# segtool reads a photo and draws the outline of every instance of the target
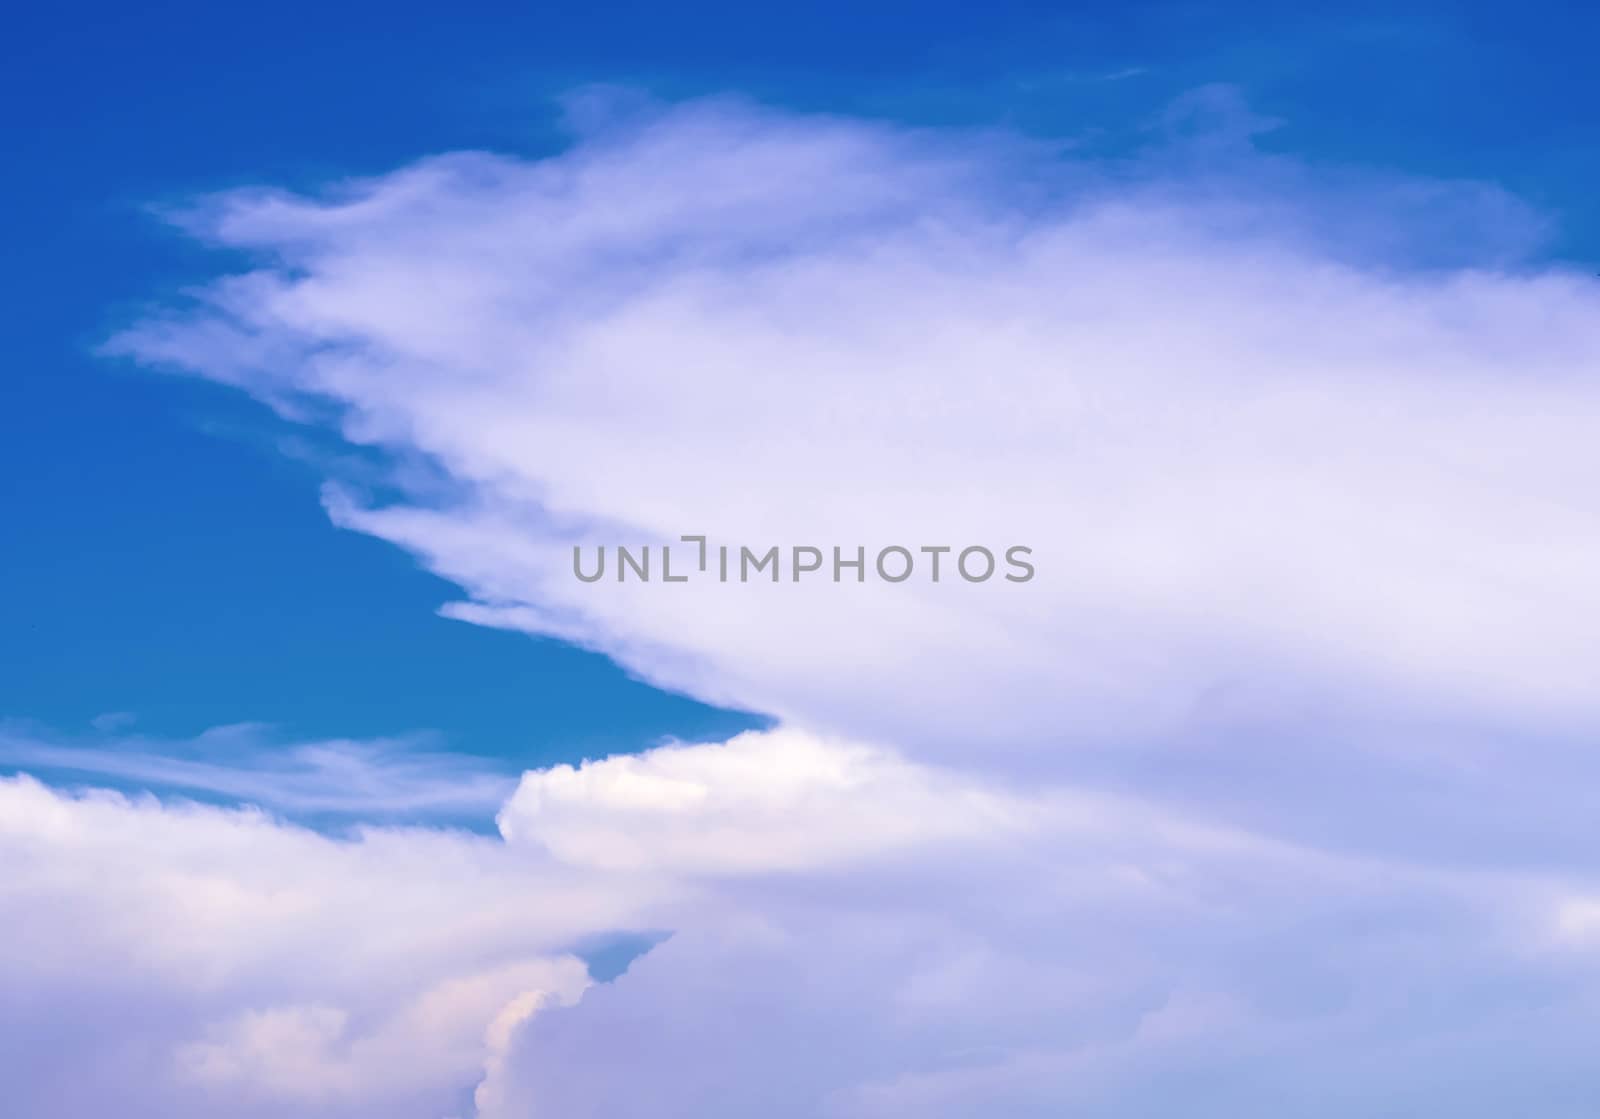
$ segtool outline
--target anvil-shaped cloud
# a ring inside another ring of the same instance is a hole
[[[923,131],[708,102],[586,119],[571,148],[540,160],[452,154],[314,197],[235,191],[183,216],[191,231],[254,262],[118,337],[114,350],[230,384],[386,455],[395,468],[382,500],[333,478],[327,504],[339,523],[392,540],[465,589],[453,615],[600,648],[649,681],[777,716],[771,733],[529,773],[500,812],[501,841],[379,828],[338,841],[251,816],[5,786],[7,838],[36,866],[0,897],[31,912],[45,969],[16,983],[32,1016],[96,1054],[126,1113],[423,1117],[468,1104],[493,1117],[1139,1115],[1588,1114],[1600,903],[1582,788],[1597,772],[1581,742],[1600,726],[1600,496],[1600,285],[1521,255],[1540,223],[1493,188],[1357,176],[1259,153],[1250,127],[1186,127],[1119,161],[1079,159],[1007,136]],[[1033,581],[581,582],[571,549],[672,543],[685,533],[738,547],[1030,546]],[[614,928],[673,931],[616,983],[588,987],[569,946]],[[115,1015],[159,987],[158,1014],[136,1052],[82,1017]],[[1216,108],[1216,91],[1179,109],[1186,124]]]

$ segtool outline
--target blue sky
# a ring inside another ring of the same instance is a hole
[[[530,1114],[820,1119],[1444,1115],[1589,1119],[1600,1092],[1600,860],[1594,838],[1600,428],[1600,72],[1590,57],[1600,17],[1551,5],[808,5],[439,7],[361,4],[30,10],[0,40],[8,267],[0,329],[0,827],[0,1112],[192,1119],[523,1119]],[[663,585],[572,580],[571,549],[671,541],[689,531],[744,546],[1031,546],[1036,580]]]

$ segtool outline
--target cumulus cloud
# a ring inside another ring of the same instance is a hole
[[[1290,1103],[1309,1116],[1379,1114],[1396,1103],[1485,1116],[1515,1105],[1576,1116],[1569,1091],[1595,1001],[1595,958],[1584,936],[1586,876],[1468,870],[1400,858],[1334,855],[1141,803],[1065,787],[978,782],[860,748],[782,731],[711,747],[677,748],[529,775],[501,817],[507,835],[589,868],[648,869],[653,879],[682,878],[691,891],[651,915],[679,930],[632,967],[623,981],[529,1023],[505,1064],[495,1115],[838,1116],[1104,1115],[1261,1114]],[[628,1076],[613,1075],[606,1054],[625,1060]],[[1461,1077],[1459,1063],[1490,1071]]]
[[[501,816],[505,841],[437,830],[374,828],[336,839],[255,813],[104,793],[60,794],[24,777],[0,781],[0,916],[12,933],[1,968],[7,1091],[26,1114],[317,1116],[746,1115],[1056,1114],[1068,1103],[1099,1115],[1147,1114],[1203,1067],[1224,1086],[1203,1115],[1256,1108],[1293,1087],[1288,1070],[1312,1083],[1336,1081],[1350,1057],[1409,1045],[1434,1055],[1330,1096],[1323,1115],[1370,1109],[1399,1093],[1426,1094],[1442,1068],[1529,1021],[1576,1041],[1596,991],[1582,882],[1331,856],[1216,824],[1062,788],[988,786],[877,749],[785,731],[529,773]],[[615,983],[592,985],[574,947],[600,929],[672,929]],[[1564,1084],[1544,1046],[1498,1054],[1498,1070],[1526,1075],[1525,1098],[1557,1102]]]
[[[484,1032],[500,1009],[533,992],[570,1000],[584,985],[584,968],[563,946],[582,931],[625,921],[626,901],[595,895],[573,876],[507,860],[498,843],[478,836],[419,830],[372,831],[342,841],[275,821],[261,813],[155,801],[112,793],[62,794],[25,777],[0,780],[0,842],[7,871],[0,885],[0,906],[7,935],[0,1017],[9,1108],[28,1115],[397,1115],[440,1116],[455,1108],[484,1066]]]
[[[1343,242],[1321,194],[1291,178],[1270,204],[1222,192],[1257,170],[1246,150],[1154,157],[1120,171],[1052,165],[1020,146],[700,104],[603,131],[546,160],[450,155],[320,198],[254,193],[221,196],[191,219],[211,241],[260,253],[264,266],[208,286],[194,311],[134,328],[117,348],[242,386],[298,416],[316,402],[336,408],[347,438],[427,460],[442,478],[430,494],[377,506],[334,488],[328,504],[340,523],[397,541],[470,592],[457,616],[551,634],[603,649],[651,680],[816,727],[951,751],[1172,734],[1218,686],[1300,689],[1342,701],[1566,727],[1594,722],[1596,508],[1592,490],[1600,293],[1592,279],[1554,269],[1413,269]],[[1031,545],[1039,573],[1028,585],[910,582],[892,587],[585,584],[572,577],[572,545],[667,543],[689,532],[735,546]],[[1440,236],[1460,237],[1463,211],[1494,241],[1506,206],[1475,205],[1483,189],[1435,187]],[[1404,192],[1371,189],[1369,208]]]
[[[718,749],[657,749],[638,756],[620,756],[576,767],[565,765],[527,775],[499,815],[500,832],[513,841],[531,833],[565,862],[609,870],[662,870],[719,874],[838,867],[861,857],[938,842],[959,848],[1022,828],[1042,811],[1043,806],[919,768],[884,750],[819,741],[795,731],[744,734]]]
[[[570,147],[541,159],[452,154],[313,196],[237,191],[195,207],[186,228],[253,261],[117,338],[113,350],[240,387],[297,421],[328,424],[395,463],[386,493],[330,479],[326,505],[337,523],[391,540],[464,588],[454,616],[584,643],[661,685],[777,715],[778,731],[528,773],[500,809],[500,839],[392,828],[337,840],[253,815],[4,784],[8,912],[31,915],[6,981],[30,1013],[149,1114],[592,1116],[877,1116],[1447,1113],[1579,1116],[1596,1083],[1580,1044],[1595,1018],[1593,860],[1586,846],[1597,627],[1599,290],[1592,278],[1524,257],[1542,222],[1495,188],[1352,174],[1253,151],[1260,128],[1214,90],[1179,107],[1148,151],[1108,164],[1000,136],[931,132],[712,102],[585,118]],[[575,579],[572,548],[673,543],[687,532],[736,547],[1031,546],[1035,579],[642,583]],[[600,931],[670,931],[615,983],[586,986],[569,949]],[[29,1115],[94,1113],[52,1101],[35,1068],[21,1076]],[[106,1026],[136,1004],[155,1008],[137,1042]]]

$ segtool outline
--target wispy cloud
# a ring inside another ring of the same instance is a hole
[[[140,788],[202,796],[261,806],[293,816],[314,816],[364,820],[489,818],[515,784],[515,777],[476,757],[437,750],[425,738],[288,742],[267,727],[245,724],[212,729],[192,740],[174,741],[124,735],[78,742],[0,726],[0,765],[97,785],[118,782]]]

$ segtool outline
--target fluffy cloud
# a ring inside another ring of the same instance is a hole
[[[0,884],[0,919],[7,930],[1,1017],[8,1107],[36,1116],[121,1115],[443,1115],[458,1104],[486,1062],[485,1030],[502,1008],[535,994],[554,1000],[574,998],[585,984],[585,969],[564,947],[579,933],[624,919],[627,901],[598,896],[574,877],[510,862],[492,839],[425,831],[374,831],[340,841],[275,821],[261,814],[95,793],[68,797],[24,777],[0,781],[0,843],[7,872]]]
[[[395,541],[465,589],[454,615],[588,644],[658,683],[778,715],[779,731],[528,773],[500,810],[501,839],[390,827],[334,839],[250,814],[2,785],[6,920],[23,930],[7,969],[7,1032],[64,1039],[46,1062],[7,1069],[29,1114],[190,1114],[392,1116],[886,1116],[1416,1113],[1581,1115],[1597,1084],[1579,1048],[1597,1008],[1586,739],[1596,726],[1596,441],[1600,293],[1592,278],[1507,257],[1539,223],[1493,188],[1343,175],[1251,151],[1251,126],[1204,129],[1114,165],[1071,160],[1020,142],[705,103],[590,123],[568,150],[535,160],[453,154],[311,198],[252,190],[216,197],[185,218],[192,231],[255,262],[118,338],[114,349],[230,384],[392,459],[394,499],[332,480],[326,503],[339,523]],[[1030,545],[1033,581],[581,583],[571,549],[671,543],[687,532],[735,546]],[[572,946],[616,929],[671,932],[617,983],[586,986]],[[101,1075],[51,1096],[49,1073],[88,1061]]]
[[[528,774],[499,815],[500,830],[511,841],[535,834],[562,861],[601,869],[723,874],[835,867],[885,852],[940,843],[960,848],[1026,827],[1045,807],[919,768],[885,751],[818,740],[784,729],[769,734],[745,733],[719,749],[664,749]]]
[[[1370,1079],[1329,1093],[1317,1116],[1370,1111],[1398,1097],[1447,1101],[1434,1084],[1451,1061],[1489,1059],[1547,1114],[1562,1115],[1564,1038],[1579,1039],[1596,994],[1594,941],[1582,916],[1595,906],[1580,880],[1328,855],[1138,803],[1058,787],[986,785],[867,747],[784,731],[528,773],[501,815],[504,842],[457,832],[383,828],[334,839],[254,813],[103,793],[65,795],[23,777],[0,782],[0,855],[13,871],[0,887],[0,914],[12,936],[0,972],[6,991],[4,1071],[15,1103],[29,1114],[317,1116],[736,1115],[1056,1115],[1065,1104],[1117,1117],[1166,1111],[1201,1068],[1217,1087],[1201,1114],[1257,1111],[1304,1083],[1338,1085],[1346,1061],[1368,1060]],[[599,930],[672,930],[615,984],[592,986],[573,951]],[[1518,1048],[1514,1032],[1533,1024],[1542,1044]],[[1425,1061],[1388,1060],[1388,1049],[1423,1053]]]
[[[1409,184],[1322,189],[1231,143],[1165,149],[1122,168],[1053,163],[1020,145],[700,104],[614,125],[543,161],[455,154],[319,198],[250,192],[221,196],[190,219],[208,240],[259,254],[263,266],[208,286],[194,309],[121,336],[118,349],[242,386],[297,417],[331,405],[347,437],[427,464],[435,477],[409,499],[378,506],[333,488],[328,504],[341,523],[397,541],[470,592],[457,616],[552,634],[602,649],[654,681],[814,727],[952,753],[1175,735],[1217,688],[1305,692],[1330,702],[1566,728],[1595,723],[1596,583],[1595,425],[1600,293],[1592,278],[1556,269],[1430,268],[1375,254],[1385,238],[1349,236],[1349,211],[1425,243],[1428,219],[1398,203]],[[892,586],[580,583],[572,574],[572,545],[661,544],[696,533],[735,547],[1032,546],[1039,576],[1027,584],[914,581]],[[1510,206],[1480,187],[1431,187],[1436,236],[1498,245]]]

